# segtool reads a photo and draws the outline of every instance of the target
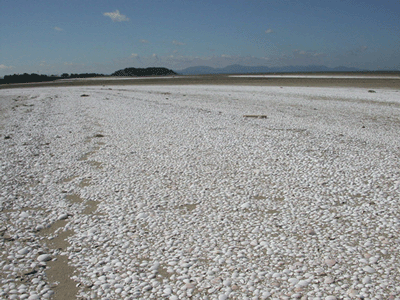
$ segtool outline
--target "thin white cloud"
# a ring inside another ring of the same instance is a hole
[[[349,51],[348,54],[355,56],[357,56],[363,53],[368,50],[368,46],[361,46],[359,47],[358,47]]]
[[[143,43],[149,43],[149,41],[144,39],[141,39],[140,42]]]
[[[158,63],[160,62],[160,59],[157,54],[154,53],[152,56],[153,60],[154,61]]]
[[[59,31],[63,31],[63,29],[59,27],[55,26],[57,27],[54,27],[54,30]]]
[[[110,17],[113,22],[118,22],[129,21],[129,17],[128,19],[125,15],[120,14],[119,10],[114,11],[116,12],[107,12],[102,15],[109,17]]]
[[[3,64],[0,64],[0,69],[2,70],[6,70],[14,68],[11,66],[7,66]]]
[[[173,39],[172,44],[180,46],[183,45],[185,45],[185,43],[177,41],[178,40],[174,40]]]
[[[132,58],[134,62],[135,61],[141,63],[142,63],[142,59],[140,55],[136,53],[132,53],[131,56],[131,60]]]
[[[64,62],[65,67],[66,66],[81,67],[85,66],[85,64],[80,63],[68,62]]]
[[[273,30],[269,28],[269,29],[266,30],[265,33],[268,34],[275,32]]]
[[[314,51],[306,51],[297,49],[293,51],[293,55],[296,57],[300,56],[305,57],[323,57],[327,55],[325,53],[321,53]]]

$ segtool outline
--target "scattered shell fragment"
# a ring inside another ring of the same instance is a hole
[[[43,255],[39,255],[37,259],[37,260],[41,262],[45,262],[50,260],[52,259],[51,255],[47,254],[41,254]]]
[[[396,299],[399,280],[400,235],[399,206],[400,183],[398,173],[400,162],[398,139],[400,114],[397,89],[380,89],[375,93],[367,93],[365,88],[324,88],[256,86],[152,86],[144,85],[104,87],[94,85],[87,87],[0,89],[2,105],[0,132],[3,141],[0,145],[0,244],[0,299],[50,299],[66,285],[72,294],[68,299],[372,299]],[[268,122],[261,121],[266,115],[243,115],[244,112],[268,112]],[[61,280],[51,273],[56,269],[63,270]],[[19,99],[10,108],[4,99]],[[29,105],[30,112],[20,110]]]

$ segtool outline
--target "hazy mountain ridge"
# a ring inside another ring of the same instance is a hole
[[[176,71],[178,74],[183,75],[223,74],[248,73],[271,73],[278,72],[276,73],[291,72],[351,72],[364,71],[357,68],[351,68],[342,66],[331,68],[324,66],[313,65],[305,66],[290,66],[278,67],[256,66],[244,66],[236,64],[221,68],[216,68],[205,66],[198,66],[186,68],[182,70]]]

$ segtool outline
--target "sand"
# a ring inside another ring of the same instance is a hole
[[[244,75],[250,77],[235,77],[228,75],[211,75],[189,76],[179,76],[160,78],[162,77],[130,78],[125,77],[121,78],[110,77],[106,78],[63,80],[59,80],[51,82],[20,84],[12,84],[0,85],[0,89],[8,88],[33,87],[82,86],[121,85],[234,85],[257,86],[292,86],[315,87],[359,87],[371,89],[376,88],[383,88],[400,89],[400,73],[387,73],[377,75],[373,73],[336,73],[334,74],[328,74],[334,78],[326,78],[327,74],[289,74],[293,77],[253,77],[250,75]],[[305,75],[311,75],[316,76],[311,78],[307,77],[300,77]],[[352,76],[355,78],[344,78],[348,76]],[[296,75],[300,76],[295,79]],[[320,76],[319,79],[314,77]]]

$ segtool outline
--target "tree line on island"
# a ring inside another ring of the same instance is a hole
[[[70,75],[66,73],[65,73],[60,76],[54,75],[42,75],[33,73],[31,74],[25,73],[23,74],[6,75],[5,74],[4,79],[0,79],[0,83],[20,83],[39,82],[54,81],[54,80],[71,78],[85,78],[105,76],[106,75],[94,73],[71,74]]]
[[[151,67],[147,68],[127,68],[119,70],[110,75],[113,76],[153,76],[155,75],[160,76],[170,75],[174,75],[178,74],[171,70],[166,68],[156,67]]]
[[[33,73],[31,74],[25,73],[23,74],[5,75],[3,79],[0,79],[0,84],[19,83],[41,82],[45,82],[58,80],[63,79],[89,78],[111,76],[109,75],[94,73],[90,73],[72,74],[64,73],[60,76],[54,75],[41,75]],[[119,70],[110,75],[113,76],[131,76],[136,77],[143,76],[155,76],[174,75],[178,74],[173,71],[169,69],[165,68],[149,67],[151,68],[127,68]]]

